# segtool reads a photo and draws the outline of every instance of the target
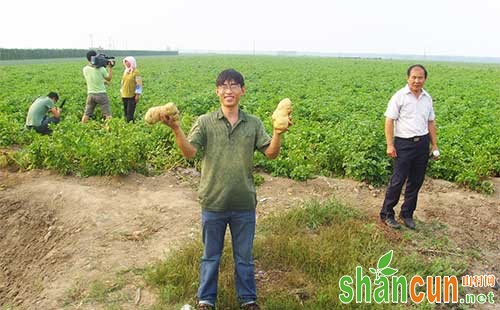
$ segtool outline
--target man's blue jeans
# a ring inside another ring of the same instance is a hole
[[[198,297],[199,301],[215,305],[217,296],[219,265],[223,250],[226,226],[229,225],[231,236],[235,269],[235,285],[240,303],[245,303],[257,300],[253,257],[252,253],[253,249],[253,243],[255,232],[255,221],[256,215],[255,210],[249,211],[227,211],[217,212],[202,210],[202,237],[204,246],[203,255],[201,263],[200,284],[198,291]]]
[[[40,126],[35,126],[31,127],[36,130],[35,131],[41,134],[51,134],[52,132],[53,131],[49,128],[49,124],[58,124],[60,120],[59,118],[51,117],[50,118],[45,115],[43,118]]]

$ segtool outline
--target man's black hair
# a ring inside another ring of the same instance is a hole
[[[216,86],[220,86],[224,84],[224,82],[229,81],[233,81],[238,84],[242,87],[244,86],[244,78],[241,73],[233,69],[227,69],[223,71],[222,71],[217,78],[216,82]]]
[[[55,92],[51,92],[46,96],[52,99],[55,99],[56,101],[59,100],[59,97],[57,93]]]
[[[94,50],[91,50],[87,52],[86,56],[88,61],[90,61],[92,56],[96,56],[97,54],[98,53]]]
[[[407,69],[407,75],[409,78],[412,69],[418,67],[416,68],[421,68],[424,72],[424,77],[427,78],[427,73],[428,75],[427,71],[423,65],[419,64],[415,64],[411,66]]]

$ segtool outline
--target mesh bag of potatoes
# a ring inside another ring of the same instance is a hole
[[[280,130],[285,130],[291,125],[291,121],[290,116],[292,112],[292,103],[290,99],[288,98],[284,98],[286,99],[281,100],[278,105],[276,109],[272,114],[273,128]]]
[[[166,104],[165,105],[152,107],[147,111],[144,118],[147,123],[149,124],[153,124],[159,121],[160,121],[160,115],[162,114],[168,116],[174,117],[174,121],[179,119],[179,111],[174,103],[170,102]]]

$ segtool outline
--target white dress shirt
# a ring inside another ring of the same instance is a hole
[[[389,118],[395,120],[394,133],[394,137],[407,138],[429,134],[428,127],[428,122],[435,120],[432,97],[423,89],[418,98],[412,93],[408,85],[407,85],[395,93],[390,100],[388,104],[387,109],[384,115]]]

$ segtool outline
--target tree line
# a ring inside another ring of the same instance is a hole
[[[10,49],[0,48],[0,60],[10,60],[33,59],[58,58],[84,58],[88,50],[86,49]],[[136,50],[104,50],[100,48],[94,48],[99,53],[104,53],[110,56],[155,56],[178,55],[178,51],[158,51]]]

